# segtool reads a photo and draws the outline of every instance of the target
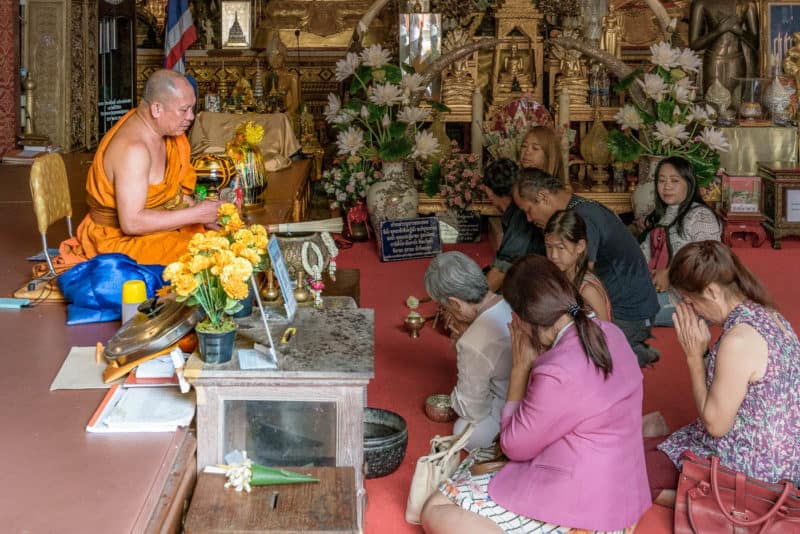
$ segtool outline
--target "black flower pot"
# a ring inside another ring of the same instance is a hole
[[[204,362],[210,364],[220,364],[228,362],[232,359],[236,334],[236,329],[231,331],[218,333],[216,332],[203,332],[197,331],[198,342],[200,355]]]

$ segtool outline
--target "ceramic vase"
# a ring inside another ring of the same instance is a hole
[[[632,201],[636,220],[643,220],[655,207],[655,196],[656,192],[655,183],[655,175],[656,169],[661,160],[665,159],[664,156],[642,155],[639,161],[639,177],[637,186],[632,195]]]
[[[390,162],[383,162],[381,179],[372,184],[368,190],[366,200],[371,224],[376,233],[380,230],[380,222],[388,220],[415,218],[417,214],[419,199],[417,189],[410,172],[406,169],[406,161],[394,161]]]
[[[227,332],[206,332],[196,331],[198,342],[198,347],[201,358],[206,364],[220,364],[228,362],[232,359],[236,334],[236,330],[232,330]]]

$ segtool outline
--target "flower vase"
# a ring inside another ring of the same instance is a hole
[[[642,220],[654,210],[655,206],[655,197],[656,193],[655,184],[655,174],[658,164],[665,158],[662,156],[642,155],[639,160],[638,184],[635,189],[632,195],[632,202],[636,220]]]
[[[204,332],[197,329],[198,346],[201,359],[208,364],[220,364],[228,362],[232,359],[236,334],[236,329],[225,332]]]
[[[376,233],[380,231],[380,223],[385,220],[406,219],[417,217],[419,198],[416,186],[411,175],[407,170],[405,161],[383,161],[381,178],[369,187],[366,200],[371,224]]]
[[[240,147],[243,157],[241,160],[237,160],[236,166],[239,176],[239,185],[242,191],[242,199],[244,207],[252,207],[259,206],[263,203],[262,196],[263,192],[266,186],[266,171],[260,149],[256,146],[248,146],[244,145]]]

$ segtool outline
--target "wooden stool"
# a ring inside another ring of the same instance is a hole
[[[352,467],[312,467],[308,468],[287,468],[302,473],[307,473],[319,478],[321,482],[253,487],[251,493],[237,492],[231,488],[223,488],[226,478],[222,475],[200,473],[183,529],[186,534],[219,534],[228,533],[247,534],[251,533],[278,534],[315,532],[320,533],[358,533],[356,510],[354,471]],[[277,491],[276,505],[273,509],[273,495]]]
[[[724,213],[718,210],[717,212],[723,223],[723,230],[721,238],[722,242],[730,247],[734,247],[737,242],[746,240],[748,234],[752,235],[752,247],[757,248],[766,240],[766,233],[762,224],[764,218],[760,213],[750,214],[744,214]],[[741,239],[733,239],[736,234],[741,235]]]

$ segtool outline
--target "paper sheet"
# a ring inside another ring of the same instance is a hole
[[[72,347],[60,369],[50,386],[50,391],[61,389],[107,389],[114,383],[103,384],[102,374],[106,367],[106,360],[97,365],[95,358],[96,347]]]
[[[238,356],[240,369],[246,370],[257,369],[277,369],[277,363],[271,360],[269,356],[253,349],[238,349]]]

